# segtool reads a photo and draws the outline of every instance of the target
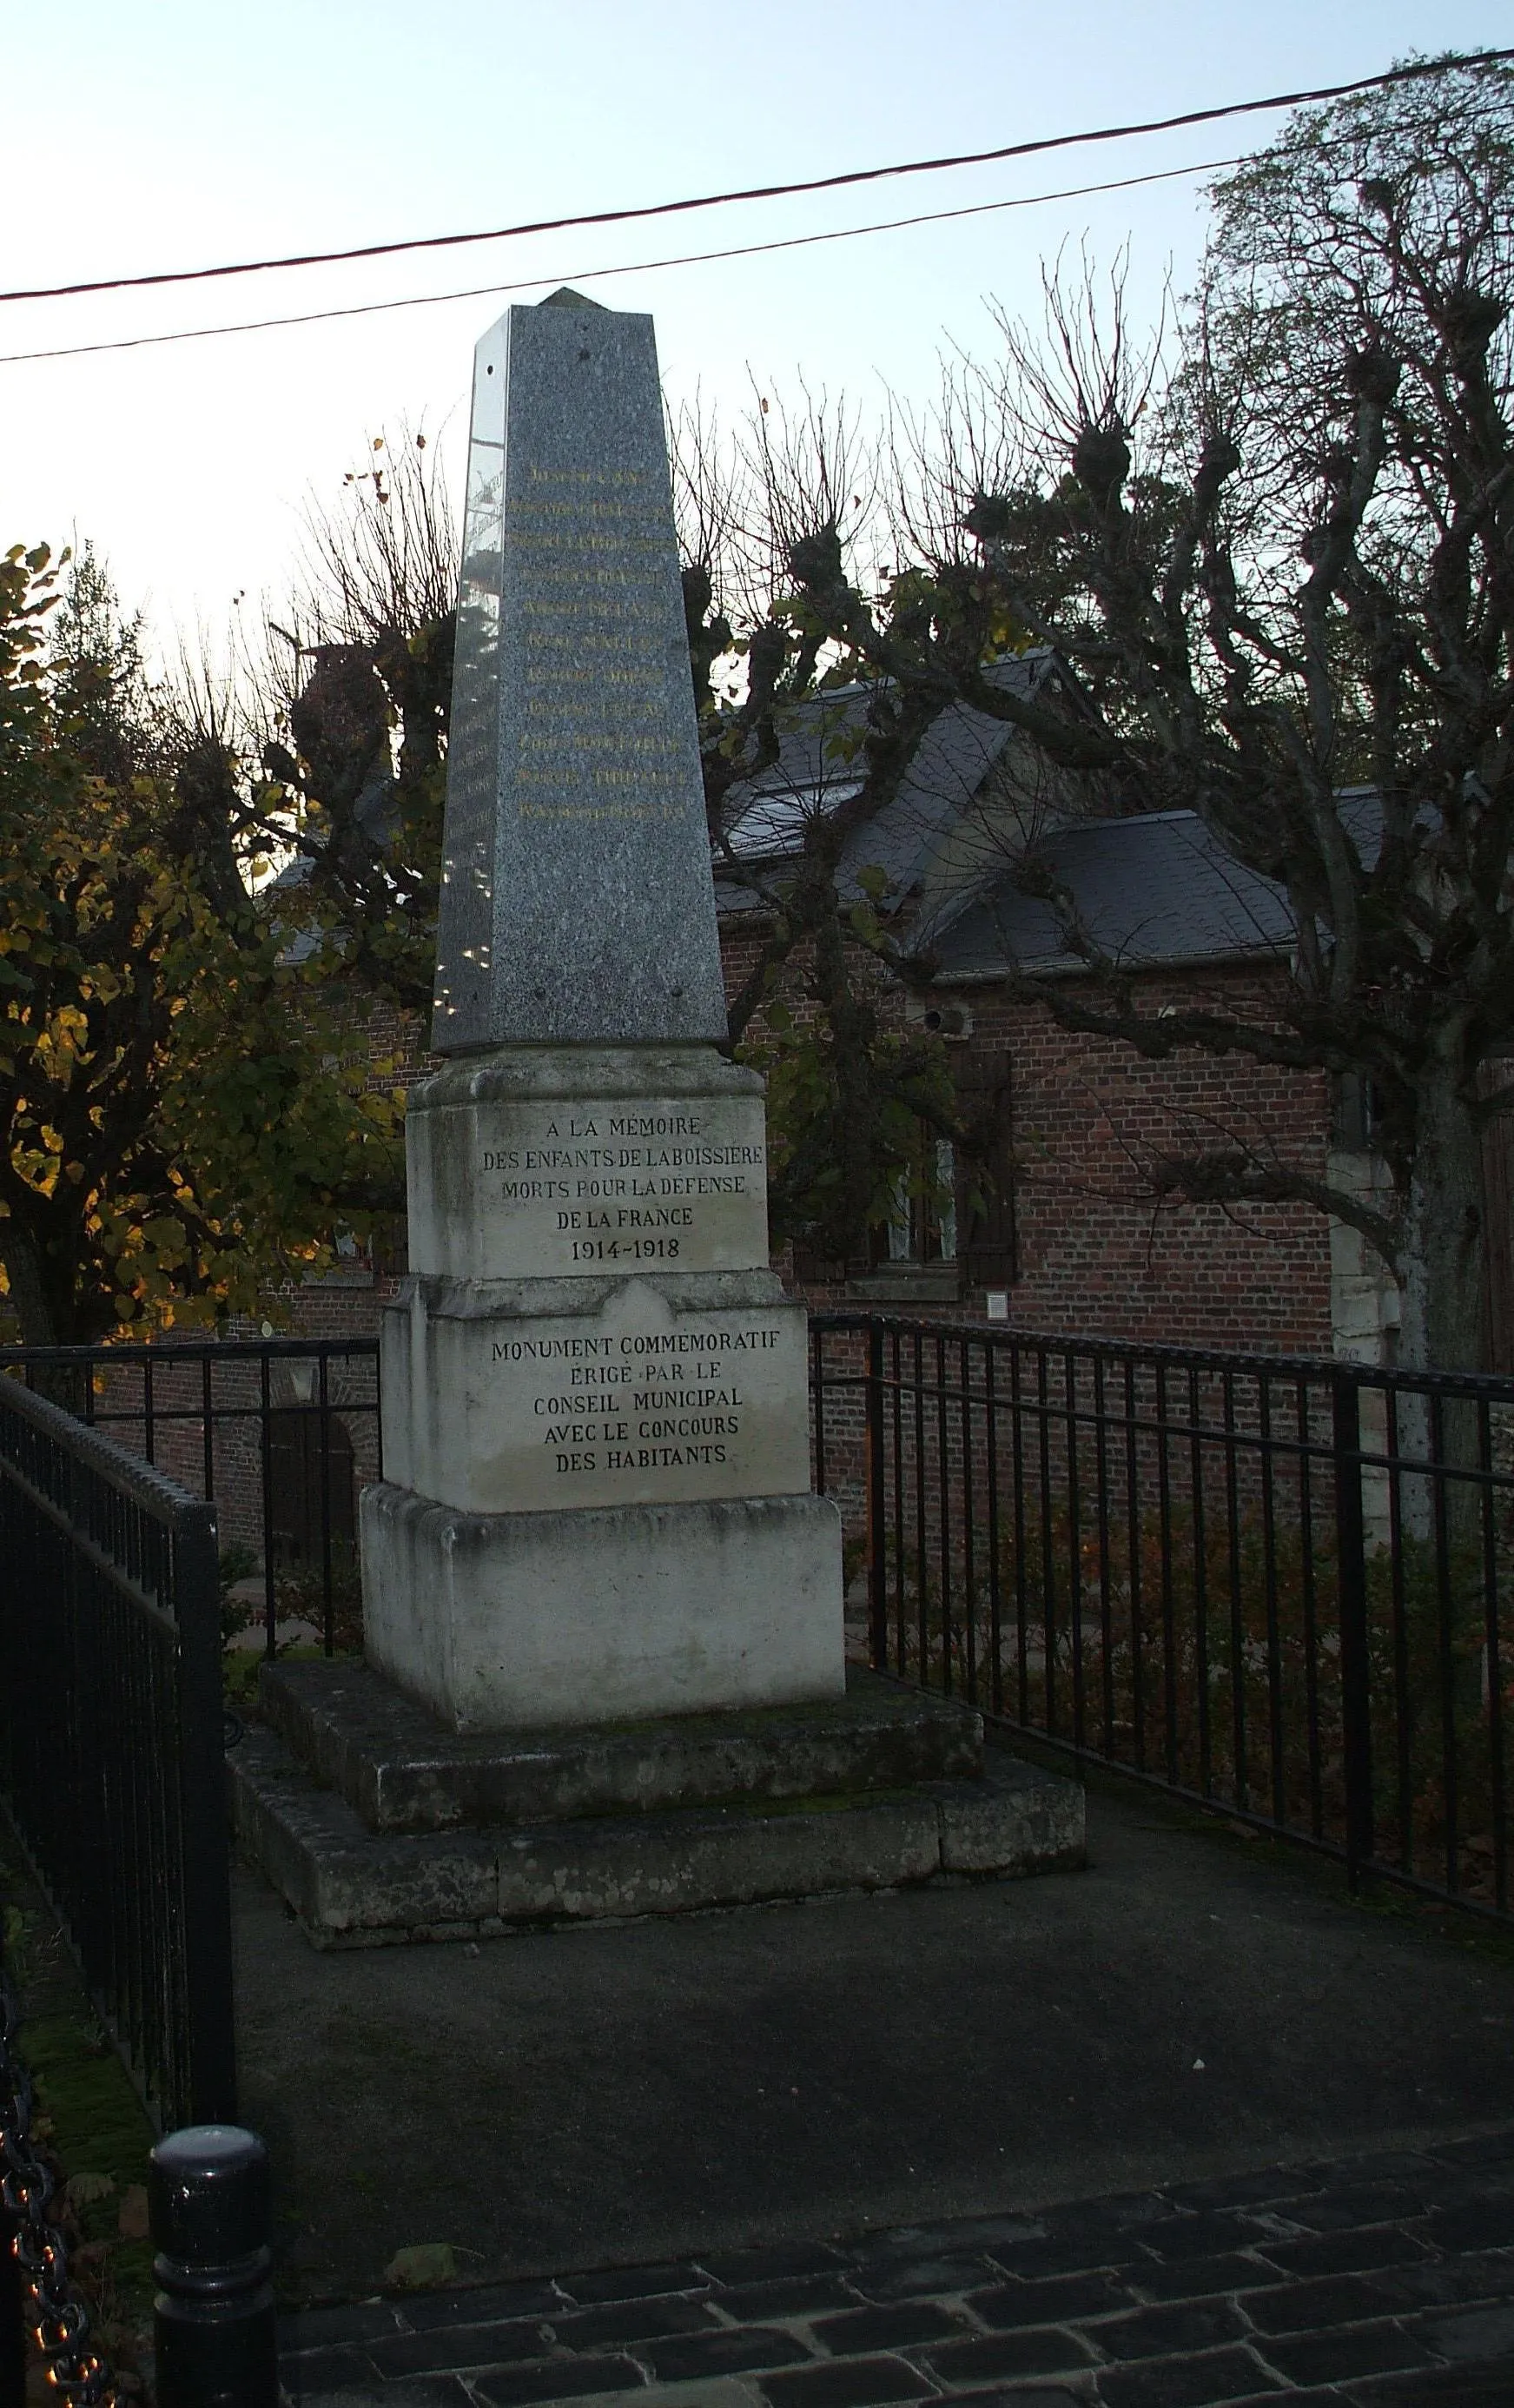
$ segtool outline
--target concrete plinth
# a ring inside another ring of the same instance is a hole
[[[279,1662],[263,1670],[260,1710],[296,1760],[344,1799],[374,1832],[436,1831],[466,1826],[553,1824],[578,1817],[900,1791],[923,1782],[974,1780],[983,1770],[982,1732],[978,1715],[885,1682],[857,1676],[844,1697],[822,1704],[630,1722],[456,1734],[364,1662]]]
[[[840,1519],[831,1500],[807,1495],[489,1514],[467,1513],[390,1484],[375,1484],[361,1500],[367,1658],[461,1731],[795,1703],[839,1696],[844,1686]]]
[[[459,1736],[399,1694],[370,1665],[270,1666],[263,1675],[264,1728],[250,1731],[227,1761],[239,1842],[285,1896],[318,1947],[479,1937],[603,1918],[663,1914],[836,1892],[1073,1869],[1084,1861],[1083,1795],[1077,1785],[1008,1759],[986,1760],[979,1715],[856,1672],[843,1699],[825,1704],[571,1727]]]

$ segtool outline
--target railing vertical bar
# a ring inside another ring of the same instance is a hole
[[[1233,1778],[1235,1801],[1243,1811],[1250,1807],[1250,1786],[1247,1760],[1247,1718],[1246,1710],[1247,1642],[1243,1612],[1235,1371],[1227,1366],[1221,1376],[1224,1442],[1224,1485],[1227,1531],[1227,1565],[1230,1591],[1230,1648],[1231,1652]]]
[[[141,1652],[150,1705],[142,1726],[152,1732],[151,1747],[141,1752],[150,1829],[148,1844],[165,1907],[148,1926],[151,1960],[150,2024],[146,2062],[164,2069],[157,2106],[165,2129],[187,2116],[189,2041],[186,2026],[188,1986],[193,1977],[185,1958],[193,1942],[193,1926],[186,1913],[183,1874],[187,1815],[180,1784],[179,1667],[176,1640],[160,1630],[141,1634],[146,1641]],[[171,1571],[159,1587],[160,1601],[172,1611],[174,1594]],[[224,1844],[224,1794],[214,1835]],[[201,1819],[206,1812],[203,1797],[197,1803]]]
[[[999,1350],[991,1338],[984,1346],[984,1401],[988,1526],[991,1668],[991,1711],[996,1715],[1003,1715],[1002,1613],[998,1467],[999,1429],[996,1373]]]
[[[923,1334],[918,1323],[913,1329],[913,1356],[915,1412],[915,1512],[918,1679],[922,1687],[930,1685],[927,1547],[924,1466],[925,1462],[923,1350]]]
[[[1082,1512],[1078,1438],[1078,1356],[1069,1347],[1063,1357],[1066,1417],[1068,1536],[1068,1589],[1074,1746],[1082,1751],[1086,1741],[1082,1615]]]
[[[323,1653],[329,1659],[335,1653],[335,1613],[333,1585],[333,1553],[331,1469],[331,1420],[328,1386],[328,1356],[324,1344],[318,1354],[318,1434],[320,1455],[321,1542],[322,1587],[322,1632]]]
[[[1187,1380],[1195,1663],[1195,1698],[1199,1754],[1198,1788],[1206,1799],[1213,1794],[1209,1689],[1207,1569],[1200,1374],[1196,1366],[1190,1367]]]
[[[1101,1693],[1104,1753],[1112,1759],[1115,1755],[1115,1727],[1107,1448],[1107,1404],[1105,1380],[1106,1357],[1101,1350],[1093,1354],[1096,1509],[1101,1647]]]
[[[98,1641],[93,1649],[75,1626],[79,1666],[77,1724],[85,1760],[75,1768],[81,1809],[95,1777],[101,1784],[93,1819],[107,1866],[104,1912],[91,1910],[92,1885],[77,1870],[72,1884],[82,1903],[78,1916],[81,1949],[96,1960],[96,2002],[109,2001],[121,2043],[146,2087],[158,2062],[158,2032],[153,2014],[155,1983],[145,1921],[136,1910],[142,1890],[164,1898],[151,1776],[163,1761],[155,1718],[150,1642],[124,1598],[111,1590],[101,1596],[99,1615],[83,1618],[97,1625]],[[120,1668],[121,1695],[108,1717],[101,1713],[99,1675],[90,1657],[106,1656]],[[69,1585],[75,1589],[84,1569],[80,1565]]]
[[[1057,1737],[1057,1551],[1052,1526],[1052,1402],[1047,1345],[1035,1348],[1035,1440],[1037,1444],[1037,1484],[1040,1487],[1040,1643],[1042,1647],[1042,1695],[1045,1698],[1047,1734]]]
[[[1478,1468],[1482,1477],[1483,1584],[1483,1657],[1481,1670],[1485,1710],[1494,1903],[1501,1912],[1507,1907],[1507,1856],[1505,1792],[1499,1616],[1499,1584],[1495,1513],[1494,1463],[1490,1403],[1485,1398],[1478,1404]]]
[[[892,1426],[893,1459],[893,1518],[896,1649],[895,1669],[901,1677],[906,1673],[907,1656],[907,1590],[905,1539],[905,1511],[903,1391],[904,1386],[899,1329],[895,1326],[891,1332],[893,1405]]]
[[[1371,1750],[1368,1635],[1361,1457],[1360,1380],[1352,1368],[1342,1364],[1334,1371],[1333,1431],[1338,1579],[1341,1694],[1346,1799],[1346,1842],[1349,1878],[1353,1890],[1375,1852]]]
[[[1124,1368],[1126,1516],[1129,1571],[1129,1607],[1134,1764],[1143,1773],[1146,1768],[1144,1632],[1142,1623],[1142,1526],[1140,1504],[1139,1456],[1136,1419],[1136,1369],[1134,1357],[1126,1357]]]
[[[1164,1746],[1168,1785],[1178,1784],[1178,1716],[1177,1671],[1176,1607],[1173,1570],[1170,1442],[1175,1439],[1168,1410],[1167,1366],[1159,1360],[1155,1373],[1159,1498],[1159,1537],[1161,1570],[1161,1607],[1164,1652]]]
[[[968,1703],[978,1704],[977,1598],[975,1573],[975,1485],[973,1476],[973,1405],[969,1340],[964,1336],[959,1341],[963,1467],[962,1528],[963,1532],[963,1625],[964,1639],[965,1693]]]
[[[952,1695],[954,1683],[954,1638],[950,1550],[951,1523],[950,1444],[945,1337],[937,1330],[935,1340],[936,1395],[936,1425],[938,1481],[938,1506],[937,1537],[940,1569],[941,1684],[944,1695]]]
[[[1264,1586],[1270,1759],[1269,1766],[1273,1822],[1281,1829],[1286,1824],[1285,1715],[1282,1689],[1276,1512],[1276,1445],[1272,1428],[1272,1376],[1264,1370],[1257,1374]]]
[[[812,1400],[812,1441],[814,1454],[816,1492],[821,1495],[828,1494],[826,1449],[824,1329],[811,1322],[809,1339],[811,1363],[810,1386]]]
[[[1014,1534],[1014,1576],[1017,1633],[1017,1720],[1023,1726],[1029,1723],[1029,1656],[1027,1617],[1026,1512],[1024,1474],[1023,1378],[1022,1352],[1018,1338],[1011,1341],[1012,1507]]]
[[[262,1533],[264,1570],[264,1653],[269,1662],[277,1656],[277,1610],[274,1547],[270,1358],[264,1354],[260,1362],[260,1447],[262,1491]]]
[[[1408,1615],[1406,1588],[1399,1395],[1396,1384],[1390,1384],[1386,1394],[1385,1428],[1388,1475],[1393,1700],[1396,1736],[1396,1820],[1400,1870],[1412,1871],[1416,1852],[1413,1821],[1413,1701],[1410,1689]]]
[[[884,1411],[884,1330],[875,1322],[867,1332],[867,1377],[865,1394],[867,1464],[866,1509],[867,1514],[869,1627],[869,1658],[875,1669],[886,1669],[888,1647],[888,1599],[887,1578]]]
[[[130,2015],[121,2035],[157,2123],[172,2124],[179,2099],[179,2048],[173,1962],[182,1939],[179,1896],[164,1798],[175,1772],[173,1737],[163,1713],[164,1664],[153,1632],[143,1628],[123,1597],[114,1598],[119,1650],[129,1668],[134,1692],[129,1716],[112,1738],[111,1754],[121,1766],[133,1800],[130,1836],[118,1844],[115,1878],[150,1888],[157,1912],[144,1916],[136,1901],[127,1903],[125,1927],[134,1962]]]
[[[1045,1728],[1050,1736],[1057,1736],[1057,1553],[1052,1537],[1052,1407],[1047,1377],[1047,1348],[1035,1348],[1035,1467],[1037,1470],[1037,1498],[1040,1502],[1040,1630],[1042,1698],[1045,1702]]]
[[[215,1509],[207,1505],[185,1510],[179,1522],[174,1568],[174,1609],[178,1636],[178,1763],[187,1986],[188,2090],[177,2106],[179,2120],[191,2124],[231,2123],[236,2113],[229,1872],[223,1799],[224,1780]]]
[[[1320,1716],[1320,1653],[1313,1526],[1313,1456],[1311,1451],[1311,1397],[1307,1380],[1301,1376],[1296,1383],[1296,1409],[1300,1473],[1300,1541],[1302,1608],[1304,1634],[1307,1760],[1312,1837],[1322,1843],[1324,1813],[1321,1734]]]
[[[213,1392],[213,1359],[207,1351],[201,1356],[201,1411],[203,1492],[207,1500],[213,1498],[215,1488],[214,1408]]]
[[[1456,1670],[1453,1621],[1453,1590],[1444,1404],[1439,1391],[1429,1396],[1431,1436],[1429,1457],[1433,1469],[1435,1569],[1437,1620],[1437,1647],[1441,1697],[1441,1786],[1444,1819],[1445,1887],[1451,1898],[1458,1895],[1460,1885],[1459,1804],[1459,1769],[1456,1725]]]

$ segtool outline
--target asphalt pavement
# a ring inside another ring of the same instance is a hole
[[[1462,1917],[1386,1914],[1350,1901],[1331,1867],[1207,1828],[1143,1794],[1090,1794],[1088,1871],[447,1944],[317,1954],[260,1875],[237,1872],[236,1904],[242,2114],[271,2143],[279,2222],[280,2286],[287,2300],[365,2300],[399,2250],[445,2243],[461,2280],[479,2283],[835,2240],[1243,2173],[1280,2163],[1422,2149],[1514,2125],[1514,1945],[1471,1947]]]

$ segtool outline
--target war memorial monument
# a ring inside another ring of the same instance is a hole
[[[264,1671],[264,1721],[232,1760],[237,1829],[322,1944],[459,1936],[591,1915],[636,1914],[1071,1863],[1081,1857],[1080,1793],[1023,1768],[986,1769],[979,1718],[845,1667],[840,1516],[809,1488],[807,1315],[769,1268],[763,1081],[731,1060],[652,323],[566,294],[510,310],[476,351],[432,1047],[444,1065],[411,1091],[407,1126],[410,1272],[381,1332],[383,1477],[361,1500],[365,1661],[273,1665]]]

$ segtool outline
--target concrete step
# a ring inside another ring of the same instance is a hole
[[[535,1826],[590,1816],[757,1799],[784,1800],[897,1790],[923,1782],[977,1778],[983,1762],[982,1720],[977,1713],[851,1668],[845,1698],[815,1704],[681,1715],[623,1723],[459,1734],[364,1661],[273,1663],[261,1674],[260,1711],[299,1763],[344,1799],[374,1832],[438,1831],[464,1826]]]
[[[339,1947],[493,1936],[511,1929],[692,1912],[738,1904],[1077,1868],[1085,1862],[1083,1793],[1076,1784],[996,1754],[978,1779],[921,1783],[911,1788],[782,1802],[769,1799],[522,1826],[409,1833],[370,1830],[345,1798],[320,1784],[268,1727],[251,1727],[227,1761],[238,1843],[284,1895],[316,1946]]]

